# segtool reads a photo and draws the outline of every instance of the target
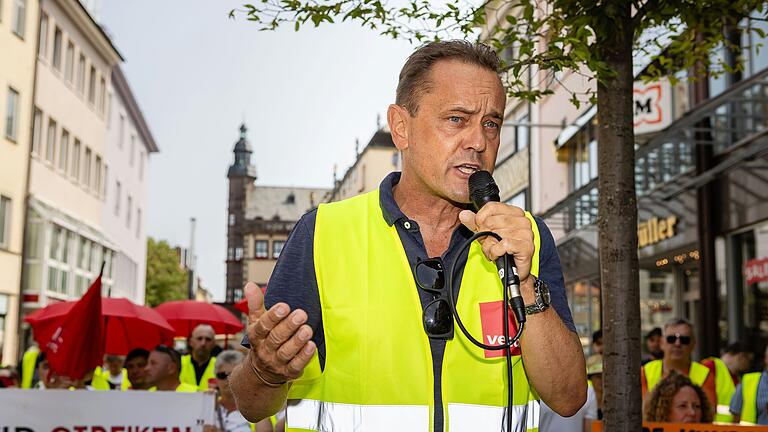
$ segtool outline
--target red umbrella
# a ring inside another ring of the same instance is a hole
[[[159,344],[171,344],[174,334],[174,329],[160,314],[151,308],[137,305],[124,298],[101,298],[101,312],[105,334],[105,350],[106,354],[124,355],[134,348],[144,348],[150,350]],[[76,302],[63,302],[50,305],[27,316],[25,320],[32,325],[35,338],[41,346],[48,341],[55,330],[58,322],[61,318],[70,314]]]
[[[164,303],[154,309],[167,320],[176,331],[176,336],[185,337],[189,337],[193,329],[200,324],[206,324],[211,325],[217,334],[233,334],[241,331],[244,327],[240,320],[224,307],[214,304],[190,300],[183,300],[179,301],[172,301]]]

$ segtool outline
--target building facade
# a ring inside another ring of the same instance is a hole
[[[768,55],[757,49],[757,34],[744,31],[741,50],[746,62],[743,70],[703,81],[706,85],[697,86],[681,73],[681,82],[673,86],[667,81],[635,84],[636,184],[638,199],[638,244],[642,331],[646,332],[675,317],[692,321],[697,331],[697,354],[701,356],[718,354],[718,349],[731,342],[744,341],[754,347],[757,359],[768,342],[768,201],[768,143],[764,131],[768,125],[765,96],[768,82]],[[534,211],[543,217],[555,233],[576,326],[586,349],[591,332],[601,327],[600,286],[597,233],[597,154],[599,145],[596,108],[587,107],[577,110],[565,103],[566,89],[559,87],[534,107],[534,119],[563,119],[564,128],[554,131],[543,127],[535,134],[532,181]],[[576,92],[587,88],[573,81],[564,87]],[[760,20],[745,20],[744,26],[766,27]],[[723,51],[714,55],[728,57]]]
[[[240,128],[240,136],[234,147],[234,161],[228,171],[229,184],[227,265],[226,304],[239,302],[243,297],[243,286],[249,280],[263,287],[267,285],[270,276],[289,234],[299,219],[307,212],[317,207],[329,190],[321,188],[311,188],[256,185],[256,168],[251,162],[252,148],[247,139],[247,127],[243,124]]]
[[[35,83],[34,109],[32,116],[28,204],[22,288],[24,310],[29,312],[55,301],[75,299],[82,295],[104,264],[104,292],[109,292],[113,286],[114,260],[118,246],[105,234],[103,220],[108,170],[105,160],[107,123],[112,69],[123,59],[107,36],[78,1],[42,1],[38,31],[39,37]]]
[[[355,161],[351,167],[347,169],[340,180],[335,180],[334,187],[326,198],[328,202],[343,200],[376,189],[384,178],[392,171],[400,171],[402,164],[400,154],[393,142],[389,131],[386,127],[377,130],[363,149],[357,156]]]
[[[104,182],[105,194],[102,209],[102,222],[104,233],[112,244],[118,245],[114,258],[112,296],[124,297],[143,305],[145,292],[147,236],[145,227],[146,213],[148,202],[148,169],[150,155],[159,151],[155,141],[120,66],[116,66],[112,69],[110,90],[107,96],[109,105],[107,124],[107,132],[104,150]]]
[[[20,301],[19,292],[21,276],[25,202],[28,176],[31,117],[34,95],[34,82],[37,46],[37,24],[39,17],[39,7],[37,1],[0,1],[0,51],[4,60],[0,64],[0,159],[0,365],[16,362],[18,341],[17,334]]]

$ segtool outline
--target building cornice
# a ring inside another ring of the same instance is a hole
[[[128,112],[148,152],[153,153],[160,152],[157,146],[153,136],[146,122],[142,112],[125,77],[119,64],[112,67],[112,84],[115,89],[123,101]]]
[[[93,18],[78,0],[60,0],[56,2],[68,16],[72,19],[74,23],[84,34],[87,40],[91,42],[97,50],[106,60],[110,67],[125,60],[99,24],[95,22]]]

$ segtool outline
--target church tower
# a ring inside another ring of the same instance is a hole
[[[255,167],[251,163],[252,148],[246,138],[247,128],[243,122],[240,127],[240,136],[234,147],[234,162],[229,168],[227,176],[229,181],[227,245],[227,268],[226,303],[233,303],[243,299],[244,275],[244,242],[246,227],[247,194],[249,186],[253,184],[257,177]]]

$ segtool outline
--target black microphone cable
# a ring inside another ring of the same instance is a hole
[[[503,292],[502,323],[505,342],[499,345],[488,345],[475,339],[466,328],[460,318],[455,304],[453,279],[459,257],[471,246],[472,242],[483,237],[489,236],[501,241],[502,239],[499,235],[490,231],[483,231],[474,234],[463,244],[447,269],[446,281],[450,306],[457,325],[470,342],[479,347],[488,350],[505,350],[508,390],[508,401],[506,413],[506,432],[512,432],[512,414],[514,389],[513,388],[513,368],[511,356],[511,349],[521,336],[524,328],[525,321],[518,322],[518,328],[514,338],[510,338],[508,319],[510,311],[514,312],[510,306],[508,287],[510,275],[507,271],[503,272],[502,278]],[[503,256],[504,269],[509,269],[509,254]],[[526,425],[527,408],[522,417],[521,425]]]

